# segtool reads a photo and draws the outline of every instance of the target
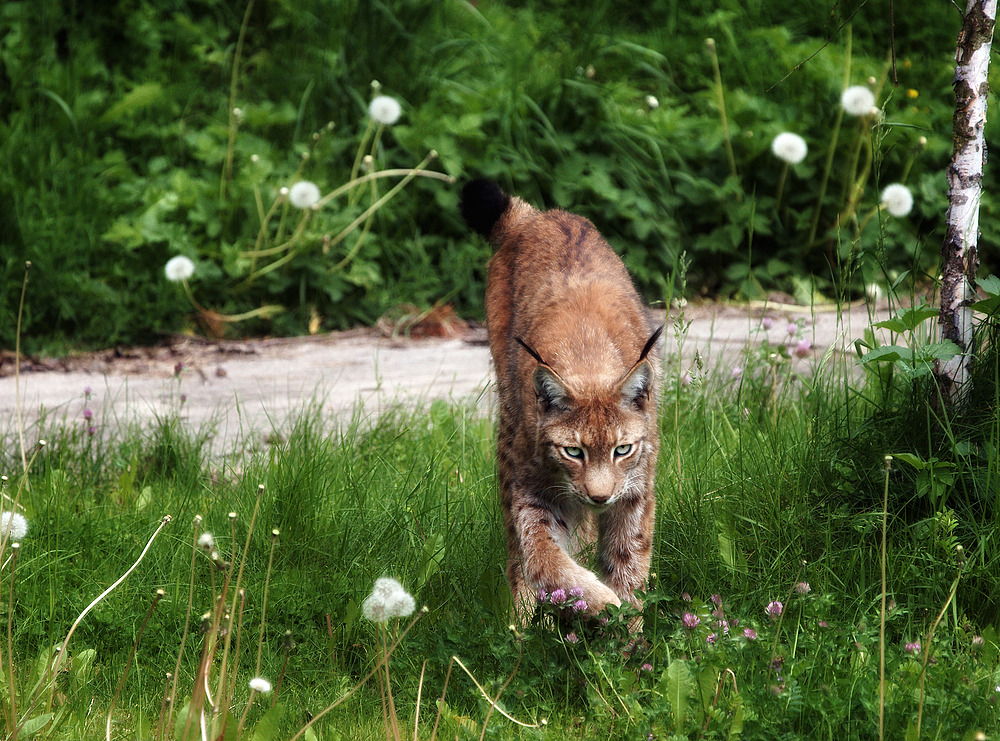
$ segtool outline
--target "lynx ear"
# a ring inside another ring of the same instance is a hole
[[[649,396],[654,377],[653,367],[647,359],[642,359],[629,372],[619,384],[618,389],[621,395],[622,403],[629,406],[642,407]]]
[[[571,393],[560,377],[547,365],[539,364],[533,374],[533,385],[537,400],[545,412],[554,409],[561,411],[568,410]]]

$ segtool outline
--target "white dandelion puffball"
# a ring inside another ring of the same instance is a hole
[[[383,623],[394,617],[406,617],[413,612],[415,604],[413,599],[396,579],[384,577],[377,580],[370,595],[366,598],[362,605],[362,612],[365,617],[373,622]]]
[[[659,102],[657,98],[651,94],[646,97],[646,103],[649,109],[653,110],[659,108]]]
[[[261,677],[254,677],[249,682],[250,689],[262,694],[266,694],[271,691],[272,687],[271,683],[267,680]]]
[[[165,274],[167,279],[172,282],[182,282],[187,280],[193,276],[195,271],[195,266],[192,260],[185,256],[176,256],[167,261],[165,268]]]
[[[26,518],[19,513],[13,512],[2,512],[0,515],[0,540],[9,535],[9,540],[13,542],[19,542],[26,536],[28,529],[28,522]]]
[[[788,132],[779,133],[774,139],[771,148],[774,155],[780,159],[792,165],[800,163],[805,157],[808,151],[807,145],[804,139],[800,136],[794,133]]]
[[[869,115],[875,104],[875,98],[873,93],[865,86],[858,85],[849,87],[842,92],[841,103],[843,110],[850,115],[859,117]]]
[[[289,201],[294,206],[300,209],[306,209],[310,208],[320,200],[321,195],[320,190],[317,185],[310,181],[301,180],[292,185],[288,192]]]
[[[393,125],[399,118],[402,111],[399,102],[390,96],[380,95],[372,99],[369,106],[369,114],[376,122],[386,125]]]
[[[881,195],[881,205],[885,207],[889,214],[895,217],[899,218],[907,216],[913,208],[914,200],[911,191],[903,184],[895,183],[885,187]]]
[[[210,551],[215,547],[214,537],[211,532],[205,531],[200,534],[197,540],[198,547],[206,551]]]

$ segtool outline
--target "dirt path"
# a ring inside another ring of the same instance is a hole
[[[196,338],[177,338],[159,347],[108,351],[55,360],[24,359],[20,375],[21,412],[29,442],[36,439],[39,416],[101,430],[132,422],[142,423],[177,412],[195,428],[210,423],[216,427],[215,446],[221,450],[262,442],[275,433],[281,434],[288,419],[311,402],[322,404],[325,414],[346,419],[359,407],[364,415],[376,415],[390,404],[473,397],[486,409],[489,400],[490,370],[485,330],[469,327],[448,338],[414,340],[387,338],[375,330],[360,330],[303,338],[212,342]],[[681,349],[686,360],[699,352],[709,369],[721,363],[739,366],[749,342],[758,342],[766,335],[773,344],[784,339],[789,321],[798,321],[814,347],[807,358],[794,361],[804,366],[817,362],[828,346],[844,353],[871,322],[867,307],[855,307],[839,315],[836,311],[818,312],[781,307],[766,310],[774,325],[764,333],[760,328],[761,310],[705,305],[685,309],[689,325]],[[16,429],[18,393],[12,355],[0,357],[0,433],[7,440]],[[671,327],[666,328],[666,352],[675,352],[677,347]],[[883,308],[875,320],[887,316]]]

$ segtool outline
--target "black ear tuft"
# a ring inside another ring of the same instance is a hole
[[[497,221],[507,209],[510,203],[510,197],[492,180],[480,178],[468,182],[463,188],[461,197],[460,208],[463,217],[469,227],[483,236],[488,237]]]

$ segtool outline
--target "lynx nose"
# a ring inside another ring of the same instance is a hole
[[[603,467],[588,471],[585,482],[585,489],[588,500],[593,506],[604,506],[608,504],[614,499],[615,491],[615,482],[613,472]]]

